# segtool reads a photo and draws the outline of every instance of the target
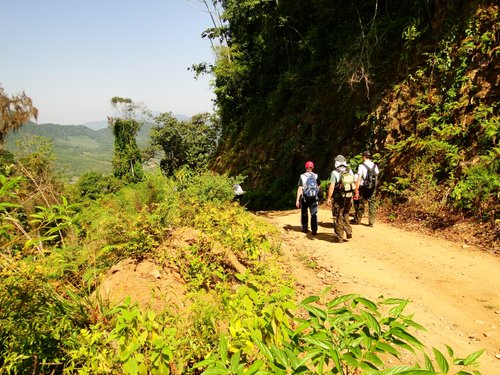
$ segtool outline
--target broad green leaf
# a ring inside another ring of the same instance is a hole
[[[316,296],[310,296],[304,299],[304,300],[300,302],[300,305],[306,305],[311,303],[316,302],[320,300],[320,297]]]
[[[311,344],[322,348],[326,350],[333,350],[333,347],[331,342],[326,340],[319,339],[309,336],[307,337],[305,337],[304,340],[305,341]]]
[[[285,369],[289,367],[287,357],[285,352],[279,348],[274,345],[271,346],[271,352],[272,350],[274,356],[275,362],[281,365]]]
[[[378,313],[377,306],[375,303],[363,297],[357,297],[353,299],[357,302],[360,303],[366,307],[370,310],[376,313]]]
[[[409,325],[410,326],[422,331],[427,331],[427,329],[421,325],[417,323],[412,320],[405,320],[405,323]]]
[[[463,364],[467,366],[472,364],[484,353],[484,349],[482,349],[466,357]]]
[[[219,367],[215,367],[215,368],[208,369],[202,372],[202,375],[223,375],[230,374],[227,369]]]
[[[350,294],[346,295],[340,296],[329,302],[326,305],[330,308],[359,296],[360,295],[354,294]]]
[[[397,298],[389,298],[382,301],[383,304],[401,304],[401,303],[406,301],[405,299]]]
[[[433,348],[434,355],[440,369],[443,373],[447,373],[449,369],[449,365],[446,359],[442,353],[438,350],[435,348]]]
[[[237,373],[238,371],[238,367],[240,364],[240,351],[236,351],[231,357],[230,364],[230,368],[232,373]]]
[[[398,350],[393,347],[389,344],[381,342],[377,342],[376,347],[379,351],[386,352],[391,354],[398,358],[399,354]]]
[[[365,358],[373,364],[377,366],[383,366],[384,364],[384,363],[378,356],[373,353],[368,352],[365,357]]]
[[[380,335],[381,331],[380,325],[374,316],[367,312],[364,311],[360,313],[367,326],[371,329],[378,335]]]
[[[206,359],[196,363],[194,366],[194,368],[200,368],[209,366],[214,364],[215,362],[216,364],[216,360],[215,360],[211,358],[208,358]]]
[[[358,368],[360,365],[359,361],[355,358],[349,353],[348,353],[341,355],[340,360],[343,361],[353,368]]]
[[[321,309],[314,306],[306,305],[304,307],[310,314],[310,315],[321,318],[323,320],[327,319],[327,315],[325,311]]]
[[[398,317],[400,316],[402,312],[405,308],[409,302],[410,301],[405,300],[401,300],[401,302],[396,306],[390,310],[390,312],[393,316]]]
[[[256,345],[259,349],[262,354],[269,360],[267,361],[273,362],[274,360],[273,354],[267,346],[263,344],[263,342],[257,338],[253,336],[252,339]]]
[[[398,366],[378,372],[376,373],[379,375],[394,375],[398,374],[407,375],[436,375],[435,371],[431,371],[420,369],[415,369],[414,367],[408,366]]]
[[[291,350],[288,348],[284,348],[284,351],[288,361],[292,369],[296,369],[296,368],[300,367],[301,359],[302,358],[298,358],[296,354]]]
[[[250,375],[254,374],[263,366],[264,362],[261,360],[255,360],[257,361],[253,362],[246,372],[246,374]]]
[[[330,351],[330,356],[332,359],[338,372],[343,375],[344,373],[343,368],[340,361],[340,353],[335,349],[334,349]]]
[[[222,335],[220,339],[219,349],[219,353],[222,360],[225,364],[228,360],[228,341],[226,336]]]
[[[425,360],[425,369],[430,370],[428,371],[433,371],[435,370],[432,362],[427,354],[424,354]]]
[[[277,307],[274,312],[275,316],[278,321],[278,322],[282,322],[283,320],[283,310],[279,307]]]
[[[138,370],[138,364],[137,360],[133,357],[130,357],[123,365],[124,374],[131,375],[135,375],[139,373]]]
[[[395,336],[407,341],[409,343],[420,349],[422,349],[424,346],[419,340],[409,333],[402,329],[397,327],[392,329],[391,328],[391,333]]]

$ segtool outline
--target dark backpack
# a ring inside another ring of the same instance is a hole
[[[364,165],[367,170],[366,177],[363,181],[363,185],[366,189],[370,190],[374,190],[377,186],[377,175],[375,169],[376,169],[376,165],[374,164],[373,168],[370,168],[364,163],[361,164]]]
[[[338,192],[338,196],[340,196],[344,198],[348,198],[352,197],[355,190],[355,183],[353,174],[347,169],[341,170],[337,169],[338,174],[339,173],[340,177],[335,190]]]
[[[312,201],[317,200],[319,191],[319,187],[316,179],[314,175],[310,174],[306,180],[306,182],[305,186],[303,190],[303,195],[306,200]]]

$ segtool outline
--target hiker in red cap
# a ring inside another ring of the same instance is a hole
[[[301,209],[301,220],[302,232],[308,233],[308,225],[309,221],[308,214],[309,209],[311,216],[311,230],[313,235],[317,235],[318,225],[317,217],[318,209],[318,204],[319,188],[318,175],[312,172],[315,164],[311,161],[306,161],[305,166],[306,172],[300,175],[296,198],[296,207]]]

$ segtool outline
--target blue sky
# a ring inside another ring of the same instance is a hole
[[[204,62],[214,63],[214,58],[209,40],[201,39],[201,33],[212,24],[202,2],[194,0],[0,0],[0,21],[3,30],[0,51],[0,83],[8,95],[24,92],[33,99],[34,104],[39,110],[39,123],[80,124],[91,121],[103,120],[114,113],[109,100],[115,96],[126,97],[155,111],[189,115],[213,110],[212,101],[214,97],[210,83],[211,77],[194,78],[193,72],[186,70],[194,63]]]

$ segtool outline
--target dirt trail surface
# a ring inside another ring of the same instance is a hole
[[[364,225],[366,217],[361,225],[353,226],[353,238],[341,244],[333,242],[333,229],[331,213],[328,208],[320,208],[318,216],[319,228],[317,236],[300,232],[300,210],[276,212],[258,212],[283,231],[283,252],[291,271],[297,278],[301,296],[316,295],[327,286],[333,286],[333,295],[356,293],[375,301],[379,296],[409,299],[411,302],[405,311],[414,313],[414,320],[426,328],[427,332],[417,332],[417,336],[431,351],[433,347],[446,353],[445,343],[453,348],[457,356],[464,357],[480,349],[485,349],[485,353],[480,357],[480,372],[487,375],[500,374],[500,257],[457,243],[418,233],[405,231],[385,223],[377,222],[373,228]]]

